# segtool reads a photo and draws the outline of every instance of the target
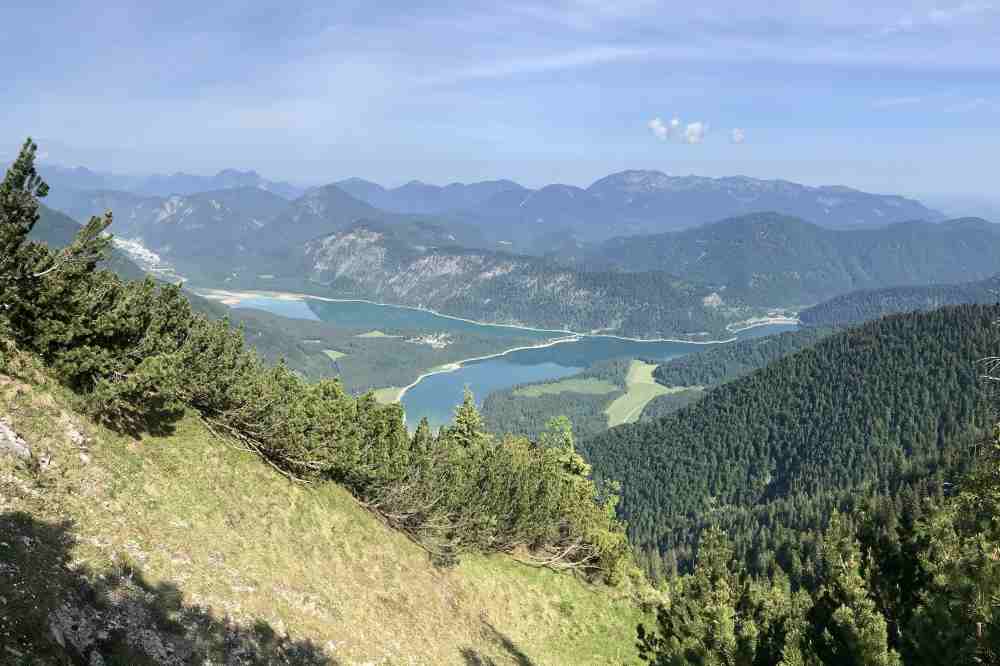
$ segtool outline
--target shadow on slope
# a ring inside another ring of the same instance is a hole
[[[217,619],[198,606],[184,604],[181,590],[170,584],[150,585],[135,566],[120,561],[112,572],[96,573],[74,562],[71,553],[76,542],[72,522],[46,523],[22,512],[9,512],[0,516],[0,663],[22,665],[47,663],[66,664],[155,664],[178,665],[203,662],[230,664],[337,664],[311,641],[297,641],[281,635],[263,620],[244,627],[225,619]]]
[[[491,624],[484,620],[482,631],[483,637],[503,650],[517,666],[536,666],[534,662],[507,636],[498,630]],[[471,648],[463,648],[460,652],[467,666],[496,666],[497,662],[491,658]]]

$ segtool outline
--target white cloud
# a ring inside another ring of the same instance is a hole
[[[670,127],[665,124],[658,116],[649,122],[648,126],[655,136],[662,141],[667,140],[670,136]]]
[[[741,128],[734,128],[731,132],[730,141],[734,144],[741,144],[745,142],[745,131]]]
[[[708,130],[708,124],[702,121],[695,121],[697,122],[688,123],[685,128],[683,138],[684,142],[691,144],[698,144],[702,143]]]
[[[708,122],[699,121],[683,124],[680,118],[675,116],[667,123],[658,117],[653,118],[647,125],[655,137],[662,141],[673,139],[689,144],[698,144],[702,143],[709,128]]]

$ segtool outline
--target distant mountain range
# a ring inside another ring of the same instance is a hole
[[[396,188],[386,188],[376,183],[358,178],[352,178],[334,183],[338,187],[355,197],[383,210],[400,213],[423,214],[472,209],[485,203],[494,197],[505,192],[521,192],[526,193],[531,191],[514,182],[507,180],[487,181],[469,184],[455,183],[444,186],[439,186],[413,181]]]
[[[477,226],[492,243],[504,243],[518,251],[532,251],[539,238],[562,232],[585,242],[617,236],[676,230],[727,217],[765,211],[779,211],[830,228],[870,227],[911,220],[938,221],[946,217],[916,201],[899,196],[872,194],[845,187],[812,187],[781,180],[762,180],[745,177],[710,178],[693,176],[675,177],[656,171],[630,171],[610,175],[585,188],[555,184],[532,190],[507,180],[437,187],[415,181],[391,190],[369,181],[353,179],[336,183],[340,188],[378,208],[404,213],[444,213],[447,219]]]
[[[579,330],[602,329],[642,337],[723,333],[727,324],[777,308],[798,308],[861,288],[970,281],[992,276],[1000,262],[1000,234],[996,226],[979,219],[941,221],[941,214],[903,197],[867,194],[846,188],[813,188],[786,182],[733,178],[673,177],[650,171],[628,171],[602,179],[585,189],[556,184],[533,191],[508,180],[438,187],[415,182],[390,190],[359,178],[311,189],[290,201],[264,186],[257,175],[226,171],[209,180],[173,179],[174,184],[220,185],[218,189],[190,194],[152,195],[123,190],[61,188],[57,179],[46,203],[81,221],[110,209],[115,213],[114,234],[129,241],[129,251],[145,253],[202,283],[250,284],[264,275],[301,288],[428,307],[473,318]],[[721,212],[771,206],[822,220],[823,225],[781,212],[758,212],[711,222]],[[107,177],[84,170],[56,171],[78,185],[109,184]],[[678,231],[663,231],[706,221],[710,223]]]
[[[349,197],[336,202],[347,216],[359,211],[359,202],[387,214],[435,216],[441,223],[477,229],[484,247],[533,254],[564,250],[568,245],[594,243],[618,236],[667,232],[753,212],[775,211],[830,228],[862,228],[913,220],[940,221],[946,216],[916,201],[902,196],[874,194],[839,186],[812,187],[781,180],[764,180],[742,177],[711,178],[694,176],[675,177],[656,171],[624,171],[601,178],[586,188],[556,183],[532,190],[508,179],[440,186],[414,181],[392,189],[356,177],[308,190],[286,183],[267,180],[253,171],[224,170],[212,177],[181,173],[141,177],[125,176],[47,165],[41,171],[54,190],[49,204],[65,212],[74,207],[73,199],[81,193],[118,192],[122,196],[154,197],[187,196],[223,190],[263,190],[292,201],[324,189],[328,199],[334,186]],[[368,210],[364,217],[380,217],[375,211]]]
[[[202,176],[178,172],[171,175],[157,174],[146,176],[122,175],[92,171],[84,167],[71,168],[50,164],[44,164],[39,167],[40,173],[55,192],[67,191],[116,190],[140,195],[166,197],[173,195],[187,195],[217,190],[243,188],[255,188],[271,192],[286,199],[294,199],[303,194],[306,189],[284,182],[266,180],[254,170],[243,171],[232,169],[225,169],[212,176]]]

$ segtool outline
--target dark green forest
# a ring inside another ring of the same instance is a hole
[[[812,345],[833,332],[830,328],[805,328],[776,335],[741,340],[730,344],[714,346],[701,352],[672,359],[658,366],[652,374],[658,382],[667,386],[714,386],[744,375],[782,357]]]
[[[985,280],[951,285],[933,285],[909,286],[857,291],[833,298],[804,310],[798,315],[804,324],[812,326],[845,326],[858,324],[891,314],[910,311],[928,310],[947,305],[970,303],[990,304],[1000,302],[1000,275]]]
[[[1000,345],[999,307],[961,306],[927,313],[894,316],[829,337],[810,347],[709,392],[700,402],[658,421],[620,426],[581,444],[598,477],[622,481],[621,515],[629,522],[629,533],[651,571],[688,567],[696,547],[698,534],[708,523],[717,523],[732,534],[737,552],[754,571],[764,571],[774,559],[805,577],[809,563],[792,561],[787,548],[813,540],[810,535],[823,528],[834,510],[852,511],[872,498],[898,499],[908,492],[929,492],[965,466],[975,445],[991,427],[992,417],[977,378],[977,361],[990,355]]]
[[[965,305],[890,317],[825,337],[815,344],[708,392],[700,402],[654,422],[621,426],[585,442],[582,447],[597,476],[622,481],[621,514],[644,567],[669,594],[653,625],[639,628],[641,658],[654,664],[995,664],[1000,657],[1000,529],[995,519],[1000,505],[1000,460],[992,442],[998,402],[983,361],[1000,349],[1000,306]]]

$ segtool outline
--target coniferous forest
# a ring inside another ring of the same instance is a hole
[[[992,440],[997,407],[984,361],[1000,348],[1000,306],[967,305],[885,318],[823,339],[819,343],[709,392],[700,402],[655,422],[621,426],[583,443],[596,476],[622,482],[621,512],[644,567],[671,592],[654,626],[639,630],[643,657],[656,664],[716,663],[757,664],[935,664],[949,654],[960,663],[997,663],[1000,634],[998,599],[997,457]]]

